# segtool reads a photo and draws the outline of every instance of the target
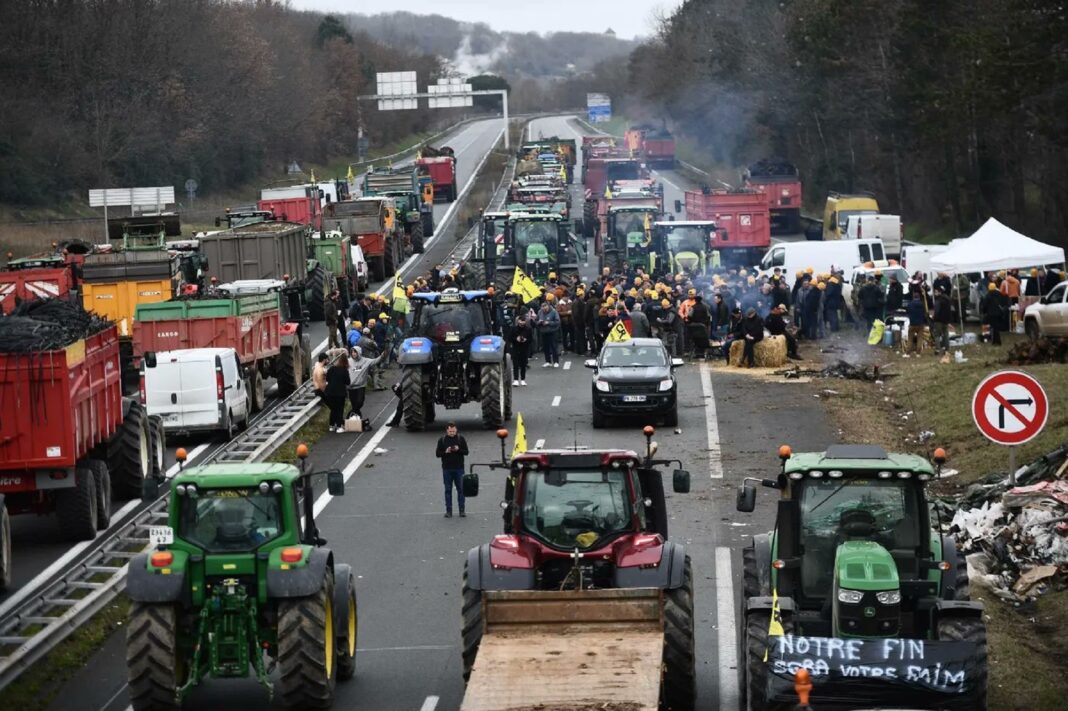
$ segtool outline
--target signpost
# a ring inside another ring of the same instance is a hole
[[[587,100],[588,122],[594,124],[608,121],[612,118],[611,101],[609,95],[601,93],[587,93]]]
[[[161,212],[166,205],[175,203],[174,186],[153,187],[94,189],[89,189],[89,207],[104,207],[105,244],[107,240],[108,207],[129,206],[133,216],[136,207],[154,206],[157,213]]]
[[[972,402],[972,416],[981,433],[993,442],[1009,447],[1009,462],[1010,484],[1015,487],[1015,446],[1029,441],[1039,434],[1045,425],[1049,415],[1049,403],[1045,391],[1036,379],[1024,372],[1008,370],[995,373],[984,379],[975,390]]]

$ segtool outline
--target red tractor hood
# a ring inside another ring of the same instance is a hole
[[[607,545],[582,552],[584,559],[613,561],[616,567],[654,567],[659,565],[663,556],[664,540],[659,534],[650,533],[624,534],[610,541]],[[539,567],[546,560],[570,558],[573,553],[552,548],[531,537],[524,535],[499,535],[490,542],[490,561],[493,567],[530,569]]]

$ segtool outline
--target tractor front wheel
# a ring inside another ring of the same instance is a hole
[[[408,431],[423,431],[427,423],[423,390],[423,373],[420,366],[406,368],[402,374],[401,397],[401,403],[405,426]]]
[[[938,621],[936,633],[939,641],[952,641],[971,642],[975,644],[976,651],[973,663],[974,671],[969,679],[972,683],[971,691],[973,695],[972,702],[965,707],[979,711],[987,711],[987,686],[988,668],[987,635],[986,626],[981,617],[975,617],[944,617]]]
[[[504,423],[505,401],[505,382],[502,370],[502,364],[483,364],[481,370],[481,388],[480,392],[483,426],[488,429],[495,429],[501,427]]]
[[[135,711],[170,711],[180,708],[175,695],[176,689],[185,682],[182,672],[184,665],[179,653],[177,638],[177,617],[175,607],[169,604],[154,604],[133,602],[126,637],[126,655],[131,705]]]
[[[664,637],[663,660],[664,678],[662,686],[661,708],[667,711],[691,711],[695,708],[696,692],[693,582],[690,558],[686,555],[683,585],[677,588],[666,590],[664,594]]]
[[[308,293],[308,310],[310,321],[323,321],[325,317],[326,287],[327,277],[326,270],[322,264],[317,264],[307,277]]]
[[[424,246],[424,234],[423,225],[420,223],[415,223],[412,228],[410,239],[413,253],[422,253],[425,251]]]
[[[768,612],[751,612],[745,615],[746,624],[744,642],[745,659],[738,662],[745,664],[745,684],[742,693],[746,695],[749,704],[745,707],[751,711],[792,711],[795,707],[791,702],[773,702],[768,699],[768,682],[769,664],[764,660],[769,648],[769,629],[772,613]],[[782,623],[785,634],[789,635],[793,633],[793,624],[784,617]]]
[[[276,361],[276,377],[279,395],[283,397],[288,397],[303,383],[303,351],[298,344],[282,346]]]
[[[349,680],[355,675],[358,625],[358,610],[354,576],[348,565],[335,568],[335,589],[334,598],[337,651],[337,679],[343,681]]]
[[[333,615],[333,594],[334,582],[332,572],[328,571],[318,592],[310,596],[280,601],[278,615],[278,648],[279,690],[284,705],[289,709],[328,708],[334,703],[336,679],[336,644]]]
[[[482,591],[469,588],[469,577],[467,564],[465,563],[462,586],[462,642],[463,676],[465,683],[469,679],[482,637]]]

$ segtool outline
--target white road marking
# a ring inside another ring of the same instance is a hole
[[[568,370],[571,368],[572,362],[570,361],[565,361],[562,367],[563,367],[564,370]]]
[[[558,407],[560,404],[563,396],[557,395],[553,398],[551,406],[554,407]]]
[[[659,171],[655,171],[655,175],[665,182],[667,183],[677,190],[681,192],[686,192]]]
[[[545,439],[538,439],[535,443],[535,449],[541,449],[544,447],[545,443]]]
[[[706,417],[708,444],[709,470],[711,478],[718,479],[723,478],[723,470],[721,458],[721,448],[718,427],[718,420],[715,400],[710,372],[710,366],[706,363],[702,363],[700,370],[702,389],[705,400]]]
[[[393,428],[386,424],[378,430],[342,471],[344,481],[347,482],[373,451]],[[313,509],[314,516],[318,517],[333,498],[328,491],[324,491],[315,502]]]
[[[731,551],[728,547],[717,547],[715,559],[716,599],[718,629],[717,636],[719,676],[718,683],[720,707],[724,709],[737,707],[739,691],[738,686],[738,675],[737,636],[735,619],[734,586],[732,574]]]
[[[382,652],[405,651],[437,651],[454,649],[456,645],[419,645],[417,646],[383,647],[373,648],[359,648],[357,652],[366,653]],[[436,699],[439,697],[428,697]]]
[[[439,696],[428,696],[425,700],[421,707],[420,711],[435,711],[439,701]]]

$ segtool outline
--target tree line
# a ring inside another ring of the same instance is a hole
[[[786,157],[801,168],[809,203],[816,207],[829,190],[875,192],[884,211],[902,213],[909,222],[943,228],[949,237],[965,234],[991,216],[1043,240],[1068,244],[1068,72],[1068,11],[1064,4],[1029,0],[689,0],[661,21],[656,37],[632,52],[625,72],[602,67],[601,85],[621,99],[629,115],[664,119],[681,135],[691,138],[711,161],[740,167],[766,156]]]
[[[337,20],[314,13],[292,11],[281,3],[216,0],[28,0],[0,5],[0,202],[22,205],[49,205],[88,188],[174,184],[179,191],[187,178],[196,179],[202,191],[217,191],[252,181],[281,179],[288,162],[325,162],[332,157],[355,154],[360,121],[373,145],[382,145],[427,128],[433,118],[429,110],[382,112],[358,105],[356,96],[374,92],[375,72],[411,69],[433,82],[441,72],[439,59],[421,52],[386,46],[361,33],[352,33]]]

